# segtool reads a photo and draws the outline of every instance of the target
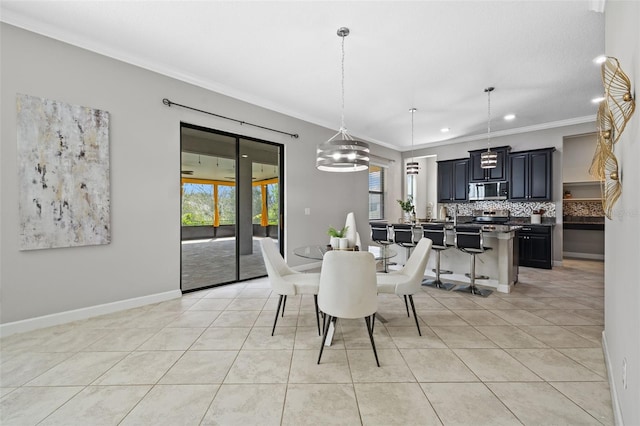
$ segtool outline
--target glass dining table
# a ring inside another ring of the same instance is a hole
[[[332,250],[330,246],[314,245],[309,245],[296,248],[293,251],[295,255],[306,258],[318,260],[322,260],[326,252]],[[376,260],[383,260],[392,258],[398,255],[396,251],[386,246],[381,247],[377,246],[369,246],[368,251],[373,254]],[[351,248],[349,251],[353,251]]]

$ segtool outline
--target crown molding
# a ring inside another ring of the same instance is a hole
[[[551,129],[586,123],[595,123],[596,119],[596,115],[589,115],[591,116],[586,116],[538,124],[519,128],[507,129],[490,133],[490,137],[499,137]],[[461,143],[487,139],[487,133],[482,134],[470,135],[447,140],[423,144],[415,146],[414,150],[418,149],[431,148],[439,146]],[[411,148],[401,149],[401,152],[406,152],[411,150]]]

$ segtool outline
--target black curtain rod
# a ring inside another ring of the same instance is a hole
[[[195,108],[173,102],[166,98],[162,101],[164,105],[171,107],[173,105],[179,106],[188,109],[210,115],[232,121],[239,123],[241,125],[247,125],[282,134],[287,135],[293,138],[299,138],[299,135],[286,132],[270,128],[254,124],[228,117]]]

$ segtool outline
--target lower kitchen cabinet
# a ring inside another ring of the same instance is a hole
[[[528,225],[523,227],[518,232],[519,260],[519,265],[523,266],[547,269],[552,269],[552,226],[538,226]]]

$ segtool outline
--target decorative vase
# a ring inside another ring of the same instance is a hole
[[[411,223],[411,212],[405,212],[407,211],[403,212],[403,222],[406,223]]]
[[[333,249],[339,249],[340,247],[340,238],[336,237],[330,237],[330,244]]]
[[[339,238],[339,249],[344,250],[348,249],[349,247],[349,242],[348,238]]]

